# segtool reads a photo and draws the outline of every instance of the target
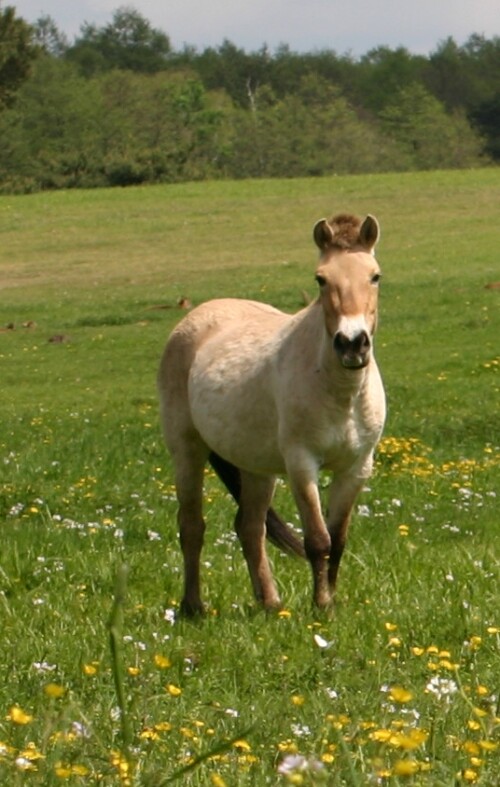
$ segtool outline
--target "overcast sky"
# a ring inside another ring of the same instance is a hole
[[[188,44],[200,49],[220,45],[225,38],[247,51],[258,50],[264,43],[272,50],[284,42],[294,51],[311,51],[330,48],[341,54],[350,52],[356,57],[381,44],[391,47],[404,46],[412,52],[426,54],[435,49],[438,43],[451,35],[460,45],[473,33],[483,34],[488,38],[500,35],[500,0],[152,0],[135,0],[129,2],[118,0],[0,0],[0,6],[13,5],[26,21],[34,22],[42,13],[51,16],[61,31],[65,32],[71,41],[84,21],[102,26],[111,21],[113,10],[127,5],[136,9],[155,27],[168,34],[173,48],[177,50]]]

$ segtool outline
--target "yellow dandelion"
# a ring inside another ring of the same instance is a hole
[[[165,669],[170,667],[171,665],[171,660],[166,657],[160,654],[155,654],[154,658],[154,662],[157,667],[161,669]]]
[[[402,640],[398,637],[390,637],[389,640],[388,644],[390,647],[397,648],[401,647],[402,643]]]
[[[400,732],[392,734],[389,740],[391,746],[402,749],[406,751],[411,751],[421,746],[427,739],[428,735],[425,731],[415,728],[406,733]]]
[[[135,677],[139,675],[141,671],[139,667],[130,666],[127,668],[127,672],[130,676]]]
[[[238,756],[238,763],[241,765],[252,765],[260,761],[256,755],[249,753]]]
[[[45,755],[44,755],[39,751],[34,743],[30,742],[24,750],[19,753],[19,756],[30,761],[35,761],[41,759],[45,759]]]
[[[162,722],[160,722],[154,725],[154,729],[158,731],[159,732],[168,732],[172,730],[172,724],[166,721]]]
[[[56,762],[54,770],[55,774],[58,778],[67,779],[71,777],[72,773],[71,766],[64,764],[60,762]]]
[[[130,784],[131,764],[127,759],[121,752],[117,751],[112,751],[110,755],[110,759],[112,764],[118,771],[121,780],[123,784]]]
[[[465,781],[472,783],[478,781],[479,776],[477,771],[476,771],[471,768],[467,768],[462,772],[462,776]]]
[[[232,743],[233,747],[240,751],[250,752],[251,751],[251,747],[249,743],[245,740],[243,739],[239,739],[235,741]]]
[[[278,612],[278,617],[283,618],[291,618],[291,614],[292,614],[289,610],[283,609]]]
[[[479,746],[483,751],[488,752],[492,752],[497,750],[498,746],[499,745],[495,742],[487,740],[482,740],[480,741],[479,742]]]
[[[291,701],[293,705],[298,707],[302,706],[305,702],[305,697],[302,695],[292,695],[291,700]]]
[[[80,764],[76,764],[76,763],[71,766],[72,774],[76,776],[84,777],[89,775],[90,773],[90,769],[86,766]]]
[[[389,690],[389,695],[392,700],[401,704],[407,703],[413,699],[413,694],[409,691],[400,686],[394,686]]]
[[[385,622],[384,626],[387,631],[392,632],[398,629],[398,625],[390,622]]]
[[[500,628],[495,626],[490,626],[486,629],[487,631],[487,633],[491,635],[498,634],[500,633]]]
[[[421,647],[415,646],[414,645],[411,649],[412,654],[416,656],[420,656],[424,654],[425,653],[425,649]]]
[[[391,730],[385,729],[379,729],[372,731],[369,736],[371,740],[384,743],[389,741],[393,734]]]
[[[462,749],[471,756],[476,756],[480,753],[480,749],[478,743],[470,740],[466,740],[462,745]]]
[[[278,743],[277,747],[280,752],[285,753],[290,753],[292,754],[297,752],[298,750],[297,744],[294,741],[288,740],[282,741]]]
[[[212,773],[210,777],[211,784],[215,786],[213,787],[226,787],[226,783],[224,779],[217,773]]]
[[[483,685],[478,685],[476,688],[476,693],[480,696],[486,696],[490,693],[487,687]]]
[[[168,684],[166,688],[166,691],[173,697],[177,697],[181,695],[182,693],[182,689],[176,685],[174,684]]]
[[[467,723],[467,727],[472,731],[477,731],[481,729],[481,725],[478,721],[474,719],[470,719]]]
[[[27,725],[33,720],[33,716],[23,711],[18,705],[15,705],[10,708],[6,718],[16,724],[21,725]]]
[[[78,764],[66,764],[59,761],[56,764],[54,770],[56,777],[63,779],[68,779],[73,776],[80,777],[87,777],[90,773],[90,769],[84,765]]]
[[[326,764],[331,764],[333,763],[335,758],[333,754],[329,752],[324,752],[321,756],[321,761]]]
[[[441,659],[439,662],[439,667],[440,667],[449,671],[455,671],[461,666],[457,663],[453,663],[447,659]]]
[[[145,728],[139,733],[139,738],[143,740],[159,740],[160,736],[157,730],[150,728]]]
[[[393,774],[397,776],[411,776],[418,772],[419,768],[419,763],[414,760],[400,760],[396,761],[393,767]]]
[[[49,683],[44,686],[44,691],[47,696],[51,698],[57,699],[62,697],[66,692],[66,688],[58,684],[53,683]]]
[[[83,672],[86,676],[92,676],[96,675],[98,670],[97,665],[94,661],[94,663],[89,663],[83,664],[82,668]]]

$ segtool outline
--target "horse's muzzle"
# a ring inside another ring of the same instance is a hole
[[[355,370],[365,367],[369,362],[371,347],[371,339],[367,332],[363,330],[351,339],[340,331],[336,333],[333,342],[333,347],[339,358],[342,365],[346,368]]]

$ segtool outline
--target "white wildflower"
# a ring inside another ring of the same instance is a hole
[[[288,754],[281,762],[278,766],[278,773],[285,776],[293,776],[294,773],[313,772],[317,772],[323,769],[325,765],[314,758],[307,758],[300,754]]]
[[[41,673],[52,672],[57,669],[57,665],[53,664],[49,664],[46,660],[41,662],[34,662],[32,666],[37,672]]]
[[[443,700],[449,703],[451,695],[458,691],[458,687],[454,680],[445,678],[441,678],[435,675],[427,684],[425,688],[427,692],[432,694],[439,700]]]
[[[315,644],[321,649],[326,649],[330,647],[332,643],[330,642],[329,642],[320,635],[316,633],[313,637]]]

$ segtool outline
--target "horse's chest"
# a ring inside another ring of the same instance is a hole
[[[367,417],[367,413],[355,408],[345,412],[339,411],[325,415],[321,423],[317,424],[314,433],[316,437],[316,451],[320,465],[338,471],[350,467],[362,457],[370,453],[377,440],[380,429],[374,418]]]

